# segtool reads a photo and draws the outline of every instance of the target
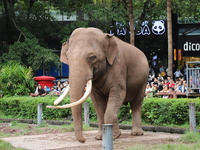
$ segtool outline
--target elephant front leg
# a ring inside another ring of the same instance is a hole
[[[121,135],[121,132],[119,128],[118,121],[118,113],[121,106],[124,100],[125,96],[125,90],[113,90],[113,92],[111,91],[107,105],[106,111],[104,117],[105,124],[113,124],[113,138],[116,139]]]
[[[119,128],[118,121],[118,114],[117,116],[119,108],[117,108],[116,109],[115,104],[108,104],[108,106],[104,117],[105,123],[106,124],[112,124],[113,126],[113,138],[116,139],[121,135],[121,132]]]
[[[102,132],[104,121],[104,116],[106,108],[107,102],[106,98],[99,95],[95,93],[96,94],[92,93],[91,96],[92,101],[97,115],[98,123],[98,131],[95,137],[96,140],[102,140],[103,134],[103,130]]]

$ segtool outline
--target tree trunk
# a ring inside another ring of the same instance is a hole
[[[171,5],[171,0],[167,0],[167,22],[168,38],[168,75],[172,77],[173,77],[173,67],[172,69],[173,63],[173,48],[172,33],[172,20]]]
[[[35,0],[29,0],[29,6],[27,12],[27,21],[28,23],[30,17],[32,6],[33,8],[33,4],[37,1]]]
[[[134,24],[133,9],[133,4],[132,0],[128,0],[128,7],[129,15],[130,29],[130,44],[135,45],[135,40],[134,35],[135,37],[134,28]]]
[[[9,45],[14,42],[13,37],[13,32],[9,29],[11,29],[11,25],[12,25],[11,19],[13,19],[15,15],[14,11],[14,7],[15,1],[13,0],[3,0],[2,2],[4,10],[5,10],[5,34],[3,36],[7,43]],[[7,51],[8,53],[8,48]]]
[[[3,35],[4,39],[4,41],[5,39],[8,44],[10,43],[10,37],[9,30],[10,26],[8,25],[10,24],[9,21],[10,23],[9,17],[10,19],[9,15],[10,17],[9,12],[6,0],[3,0],[3,4],[5,12],[5,34]],[[7,50],[6,52],[8,52]]]

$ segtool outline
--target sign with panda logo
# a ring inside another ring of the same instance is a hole
[[[141,25],[138,28],[137,25],[138,27],[138,23],[136,20],[135,25],[136,35],[152,35],[150,34],[158,35],[162,35],[164,34],[166,30],[165,26],[165,22],[162,20],[156,20],[158,21],[153,21],[151,25],[148,21],[143,21]],[[122,35],[126,35],[130,33],[128,29],[127,29],[123,23],[118,22],[117,21],[115,25],[116,29],[116,33],[115,31],[114,33],[112,29],[115,27],[111,26],[110,34]]]
[[[158,21],[155,21],[151,24],[153,24],[152,29],[153,34],[158,35],[162,35],[165,31],[164,21],[162,20]]]

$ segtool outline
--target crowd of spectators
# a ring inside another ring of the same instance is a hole
[[[156,67],[154,69],[150,67],[149,70],[149,76],[147,84],[145,93],[145,97],[151,97],[158,96],[160,92],[161,93],[173,92],[180,93],[187,93],[185,92],[191,93],[195,92],[200,93],[199,87],[196,82],[198,82],[199,85],[200,83],[200,77],[197,77],[200,75],[197,75],[199,70],[194,74],[192,75],[195,75],[197,79],[197,81],[195,82],[190,79],[190,83],[188,83],[189,86],[193,86],[195,84],[196,87],[198,87],[197,90],[191,90],[191,88],[187,89],[186,72],[186,68],[180,64],[179,69],[175,69],[175,67],[173,67],[173,77],[167,75],[167,69],[165,69],[162,65],[160,68]],[[167,95],[165,96],[161,96],[164,98],[173,98],[173,95],[161,94],[159,95]],[[200,68],[200,64],[196,65],[195,65],[191,68]],[[183,95],[185,94],[180,94]]]
[[[172,92],[185,93],[187,90],[187,85],[186,80],[185,80],[181,77],[180,77],[174,81],[173,78],[172,79],[169,75],[166,79],[164,78],[159,74],[160,75],[156,78],[154,77],[150,77],[147,83],[147,85],[145,93],[146,97],[153,96],[157,96],[159,92]],[[167,96],[163,96],[163,98],[170,98]]]
[[[54,82],[54,86],[50,87],[49,87],[45,85],[44,86],[43,88],[40,84],[36,84],[36,88],[34,93],[30,93],[30,96],[36,97],[37,96],[43,96],[50,95],[57,96],[61,95],[69,84],[69,82],[67,79],[65,82],[61,82],[61,81]]]
[[[149,70],[149,76],[147,84],[145,93],[145,97],[154,97],[159,95],[158,93],[176,92],[179,93],[186,93],[187,89],[187,84],[185,76],[185,68],[178,69],[174,70],[174,76],[172,77],[167,75],[167,69],[164,69],[164,68],[162,65],[159,69],[158,67],[156,71],[153,71],[155,70],[151,68]],[[172,98],[172,96],[168,96],[169,95],[165,96],[161,96],[164,98]]]

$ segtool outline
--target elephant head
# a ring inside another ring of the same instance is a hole
[[[118,48],[115,40],[112,35],[103,33],[101,30],[94,28],[79,28],[74,30],[70,37],[70,38],[67,42],[63,43],[61,51],[60,61],[69,65],[70,72],[69,75],[69,80],[70,82],[68,87],[70,88],[63,93],[53,104],[56,105],[66,96],[69,91],[70,93],[70,100],[71,104],[61,106],[46,106],[49,108],[67,108],[72,107],[72,113],[74,121],[74,125],[75,135],[78,141],[83,142],[87,141],[82,134],[82,107],[81,103],[82,103],[86,100],[90,93],[92,88],[92,83],[98,79],[102,78],[111,65],[112,66],[118,53]],[[84,91],[86,85],[86,93]]]

